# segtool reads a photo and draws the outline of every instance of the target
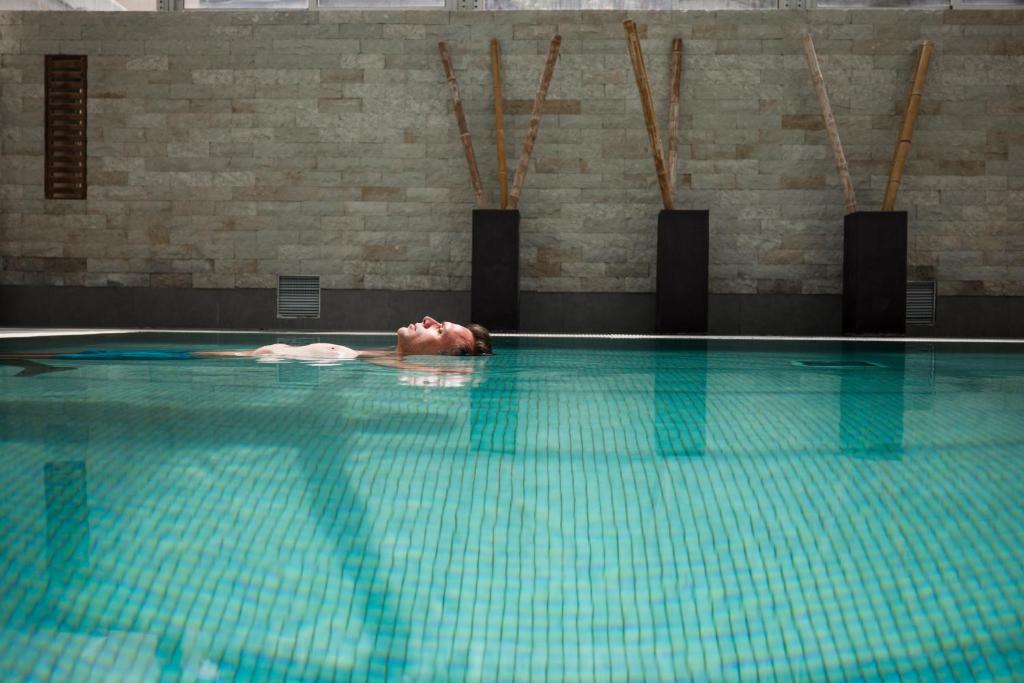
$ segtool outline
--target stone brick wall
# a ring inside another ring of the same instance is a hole
[[[320,273],[328,289],[468,290],[472,193],[435,43],[449,41],[489,199],[498,201],[488,40],[502,40],[510,179],[516,162],[549,38],[557,29],[564,42],[521,201],[523,289],[529,291],[652,292],[656,214],[661,205],[618,12],[410,12],[0,13],[0,198],[0,284],[228,288],[273,287],[278,273]],[[1024,12],[855,10],[803,12],[631,12],[642,33],[661,122],[666,120],[669,40],[681,35],[685,51],[677,203],[712,210],[711,287],[714,293],[839,293],[841,286],[842,196],[798,37],[807,27],[813,32],[862,208],[878,209],[920,38],[932,38],[936,47],[898,207],[910,211],[911,276],[938,280],[940,294],[1024,295]],[[88,201],[48,201],[43,198],[43,55],[58,52],[90,55]]]

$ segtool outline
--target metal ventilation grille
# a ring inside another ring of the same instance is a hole
[[[320,277],[315,275],[310,276],[290,275],[280,275],[278,281],[278,295],[277,318],[320,318]]]
[[[936,294],[936,286],[934,281],[912,281],[907,283],[906,294],[906,324],[911,325],[935,325]]]
[[[45,197],[51,199],[86,199],[86,148],[87,56],[47,55],[45,61],[45,170],[44,175]]]

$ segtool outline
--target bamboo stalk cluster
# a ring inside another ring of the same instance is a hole
[[[900,130],[890,166],[890,171],[882,206],[883,211],[893,210],[908,154],[914,126],[916,121],[933,45],[930,40],[924,40],[919,49],[917,62],[907,103],[902,118]],[[846,209],[850,213],[857,212],[857,201],[846,158],[842,146],[835,118],[829,100],[812,38],[809,33],[803,36],[804,51],[822,112],[823,119],[832,148],[843,191]]]
[[[652,96],[641,46],[635,23],[628,19],[624,24],[628,50],[638,90],[653,158],[660,192],[665,209],[674,209],[673,191],[676,183],[676,171],[678,152],[678,122],[682,64],[682,41],[679,37],[673,40],[671,58],[672,70],[670,100],[668,118],[668,162],[664,158]]]
[[[671,82],[668,115],[667,161],[662,148],[653,99],[635,21],[627,20],[624,24],[628,50],[639,94],[660,192],[665,210],[675,207],[673,192],[677,182],[678,148],[678,127],[683,51],[682,39],[674,38],[671,51]],[[556,34],[551,41],[533,105],[527,132],[510,191],[508,185],[499,43],[495,38],[491,40],[490,51],[494,98],[500,209],[517,208],[537,136],[543,108],[560,50],[561,37]],[[933,47],[932,41],[924,40],[920,47],[912,83],[892,159],[882,210],[889,211],[893,209],[906,162]],[[856,195],[812,37],[808,32],[802,39],[805,55],[840,179],[847,212],[852,213],[858,210]],[[460,92],[446,43],[441,41],[438,46],[469,171],[477,206],[483,210],[487,205]]]
[[[528,169],[529,163],[539,130],[541,115],[560,50],[561,36],[556,34],[551,40],[532,109],[527,133],[510,191],[507,186],[507,178],[504,136],[503,101],[500,63],[500,51],[497,39],[492,39],[490,46],[491,64],[495,105],[495,120],[499,183],[500,209],[516,209]],[[464,110],[447,45],[442,41],[438,45],[446,76],[463,147],[478,208],[483,209],[488,207],[483,189]]]

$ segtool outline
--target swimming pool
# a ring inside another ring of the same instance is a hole
[[[240,680],[580,681],[973,679],[1023,680],[1024,657],[1024,346],[879,343],[500,339],[493,358],[440,360],[473,374],[433,376],[350,362],[328,365],[231,359],[52,362],[73,369],[18,378],[18,367],[0,367],[0,669],[18,680]],[[0,341],[0,350],[243,348],[276,341],[330,341],[359,348],[384,345],[386,337],[145,335]]]

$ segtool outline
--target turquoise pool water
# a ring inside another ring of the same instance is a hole
[[[350,362],[331,365],[223,360],[55,361],[67,370],[22,377],[17,366],[0,365],[0,665],[4,680],[235,681],[337,681],[1024,680],[1024,346],[696,341],[500,340],[494,358],[442,360],[473,374],[433,376]],[[0,341],[0,350],[237,348],[277,341],[331,341],[364,349],[387,341],[365,337],[133,336]]]

